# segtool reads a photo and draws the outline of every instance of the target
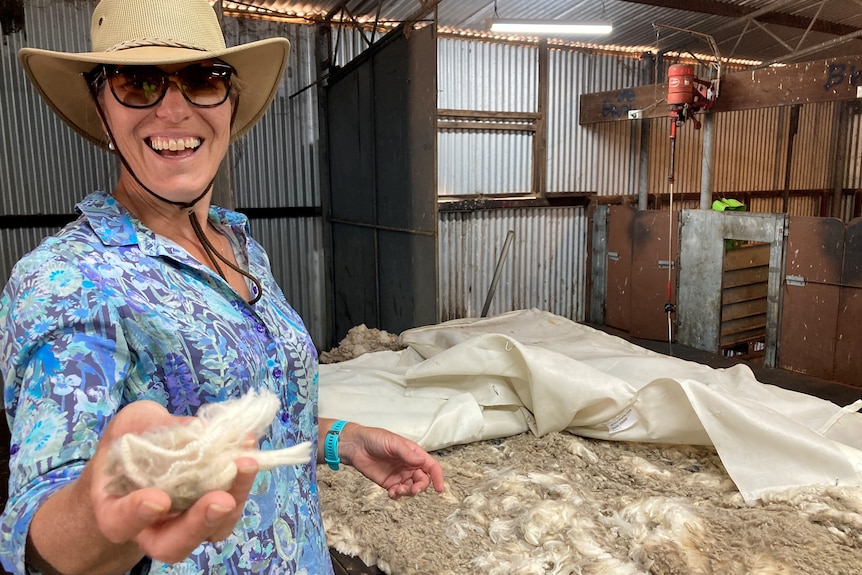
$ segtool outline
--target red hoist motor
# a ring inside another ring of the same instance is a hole
[[[673,64],[668,69],[668,91],[667,100],[670,112],[669,116],[671,121],[671,161],[669,181],[674,183],[674,170],[675,144],[677,127],[682,125],[690,119],[698,130],[701,126],[700,122],[695,118],[695,114],[701,110],[711,108],[717,94],[717,81],[705,81],[696,77],[694,73],[694,66],[689,64]]]

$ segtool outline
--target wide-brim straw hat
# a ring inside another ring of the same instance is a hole
[[[107,147],[108,140],[83,75],[100,64],[117,65],[170,65],[218,58],[234,67],[242,87],[231,133],[231,142],[245,134],[262,116],[275,96],[290,53],[287,38],[271,38],[228,48],[215,12],[206,0],[101,0],[93,14],[91,24],[92,52],[70,53],[23,47],[19,52],[19,59],[30,80],[43,98],[60,117],[87,140],[101,147]]]

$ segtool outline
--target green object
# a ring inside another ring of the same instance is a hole
[[[746,209],[745,205],[737,200],[728,198],[723,198],[719,200],[715,200],[712,204],[712,209],[718,211],[745,211]]]

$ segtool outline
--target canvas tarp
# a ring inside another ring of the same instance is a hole
[[[578,435],[608,440],[713,445],[746,501],[754,501],[770,490],[813,485],[862,485],[862,414],[856,413],[862,401],[843,407],[824,400],[759,382],[746,365],[718,369],[652,352],[621,339],[553,314],[533,309],[516,311],[489,318],[456,320],[408,330],[400,335],[404,350],[369,353],[345,362],[320,366],[320,416],[387,428],[412,439],[430,451],[454,445],[518,434],[529,430],[538,435],[564,430]]]

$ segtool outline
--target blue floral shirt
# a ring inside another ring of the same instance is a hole
[[[0,298],[0,370],[4,383],[4,405],[11,430],[10,497],[0,521],[0,557],[7,570],[23,574],[26,534],[36,509],[54,492],[76,479],[92,455],[107,424],[121,407],[141,398],[158,402],[175,414],[194,414],[202,404],[239,397],[250,389],[269,388],[281,398],[282,408],[261,443],[261,449],[277,449],[317,439],[317,354],[308,332],[275,283],[265,251],[249,236],[246,218],[240,214],[212,207],[209,221],[231,230],[241,262],[262,283],[263,297],[251,306],[226,283],[176,244],[146,228],[107,193],[96,192],[77,205],[82,216],[18,262]],[[314,462],[260,473],[234,535],[223,542],[202,544],[185,562],[171,565],[151,562],[149,573],[194,574],[330,574],[332,569],[320,514]]]

